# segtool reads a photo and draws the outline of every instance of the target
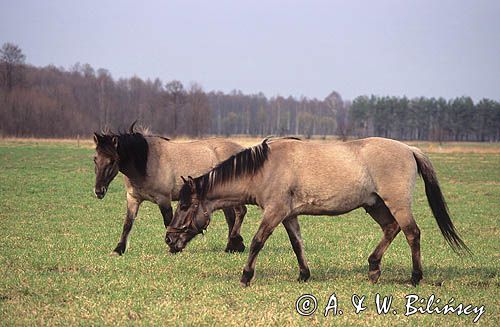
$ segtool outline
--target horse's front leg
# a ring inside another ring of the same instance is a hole
[[[167,229],[171,222],[173,218],[173,210],[171,204],[171,198],[167,198],[163,200],[158,202],[158,205],[163,218],[164,225],[165,229]],[[165,243],[166,241],[166,234],[165,236]]]
[[[241,207],[228,208],[223,210],[225,215],[226,221],[228,225],[228,242],[226,247],[225,252],[243,252],[245,248],[242,237],[240,233],[241,226],[247,210],[245,206],[239,206]]]
[[[248,259],[243,271],[242,276],[240,281],[242,286],[246,287],[249,286],[251,281],[254,276],[256,260],[257,255],[263,247],[265,243],[268,238],[272,233],[278,224],[283,220],[283,216],[273,215],[268,215],[264,214],[264,218],[263,218],[258,230],[255,235],[251,243],[249,255]]]
[[[169,201],[165,201],[158,203],[159,208],[162,215],[165,229],[167,229],[170,224],[173,217],[173,212],[170,199]]]
[[[124,222],[123,229],[120,240],[118,244],[111,254],[111,255],[116,256],[120,256],[126,251],[128,237],[138,212],[139,207],[142,201],[134,198],[129,194],[127,194],[127,213]]]

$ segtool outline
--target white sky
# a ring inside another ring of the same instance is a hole
[[[477,100],[484,97],[500,100],[500,1],[463,0],[371,1],[240,1],[109,1],[103,0],[67,1],[10,1],[0,0],[0,43],[11,42],[18,44],[27,56],[27,62],[39,66],[51,64],[67,68],[77,62],[90,64],[95,68],[107,68],[115,78],[137,75],[142,78],[178,79],[185,83],[197,80],[207,91],[240,89],[245,93],[263,92],[268,96],[285,95],[325,98],[332,90],[336,90],[347,100],[363,94],[450,97],[468,95]]]

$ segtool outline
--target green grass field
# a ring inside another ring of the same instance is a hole
[[[454,254],[442,237],[427,205],[422,182],[417,183],[413,211],[422,232],[423,283],[416,288],[410,286],[411,262],[410,251],[402,234],[397,237],[387,252],[382,263],[382,275],[378,284],[372,286],[367,279],[367,258],[382,236],[378,225],[361,209],[340,217],[300,217],[301,226],[312,277],[308,283],[297,283],[298,267],[284,228],[278,228],[266,244],[257,261],[256,278],[250,288],[242,289],[238,282],[247,257],[250,241],[259,224],[260,214],[258,208],[250,207],[242,232],[248,250],[241,254],[224,254],[227,229],[223,216],[217,213],[204,237],[196,237],[180,255],[170,255],[164,242],[164,228],[158,208],[149,203],[142,206],[131,236],[129,248],[123,257],[109,257],[119,238],[125,211],[125,197],[121,175],[112,184],[106,197],[100,201],[93,196],[94,173],[92,160],[93,150],[70,142],[0,141],[0,325],[107,325],[122,324],[169,325],[300,325],[321,324],[346,325],[470,325],[476,315],[405,314],[405,296],[412,293],[427,298],[433,294],[441,300],[441,306],[453,298],[453,304],[484,306],[485,310],[478,324],[496,326],[500,324],[499,300],[500,278],[500,153],[438,153],[430,155],[436,168],[455,223],[464,240],[475,253],[472,257]],[[312,316],[303,317],[295,312],[295,300],[304,293],[314,294],[318,302],[318,309]],[[374,302],[376,293],[394,296],[392,310],[388,314],[377,315]],[[323,317],[323,311],[332,292],[336,295],[342,315]],[[350,301],[353,294],[365,295],[366,310],[356,315]]]

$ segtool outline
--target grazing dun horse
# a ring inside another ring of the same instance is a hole
[[[369,138],[344,143],[328,144],[319,144],[289,139],[264,140],[261,144],[244,150],[224,161],[209,172],[194,179],[189,176],[180,191],[180,199],[171,224],[167,230],[167,243],[173,252],[182,251],[192,238],[208,227],[211,213],[216,209],[247,204],[256,204],[263,209],[262,221],[252,241],[248,258],[241,280],[242,285],[248,286],[254,274],[257,255],[275,228],[282,222],[286,230],[300,267],[299,281],[306,281],[311,275],[304,254],[297,215],[340,215],[362,206],[380,226],[383,233],[382,239],[368,259],[370,282],[377,283],[381,272],[380,267],[382,256],[398,233],[402,229],[411,250],[413,268],[411,280],[415,286],[423,279],[420,249],[420,231],[411,212],[412,195],[418,172],[422,175],[429,204],[443,236],[453,249],[467,248],[457,233],[451,220],[431,162],[420,150],[397,141],[381,138]]]
[[[229,141],[218,139],[212,139],[180,143],[173,142],[159,136],[146,136],[134,131],[132,124],[129,133],[111,134],[94,134],[94,141],[96,145],[96,154],[94,158],[96,179],[94,191],[97,198],[102,199],[105,195],[111,182],[120,171],[124,176],[127,200],[127,211],[120,240],[112,254],[121,255],[125,252],[127,245],[127,240],[142,201],[150,201],[158,205],[162,214],[165,227],[170,224],[172,217],[172,211],[171,200],[177,200],[182,183],[177,176],[191,174],[198,175],[210,170],[218,163],[243,149],[240,145]],[[229,229],[226,252],[241,252],[245,249],[240,232],[241,225],[247,210],[244,205],[228,206],[223,209]]]

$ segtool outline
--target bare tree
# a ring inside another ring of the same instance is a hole
[[[174,80],[166,84],[165,88],[167,93],[167,98],[172,108],[173,115],[172,120],[172,129],[171,134],[176,137],[178,130],[178,121],[179,111],[186,103],[187,99],[187,95],[182,83],[178,80]]]
[[[207,96],[200,85],[196,83],[192,83],[189,89],[188,96],[188,100],[190,112],[190,116],[192,116],[188,120],[191,126],[190,134],[193,136],[199,137],[208,131],[208,127],[210,126],[210,108]]]
[[[101,129],[109,126],[109,111],[110,103],[109,105],[110,94],[110,90],[112,86],[113,81],[111,76],[108,70],[101,68],[97,71],[98,92],[99,108],[99,125]]]
[[[351,126],[350,127],[349,118],[349,109],[351,106],[351,101],[347,100],[343,102],[343,104],[339,111],[337,112],[336,121],[337,127],[336,132],[343,141],[346,141],[349,135]]]
[[[324,136],[336,134],[344,139],[350,134],[360,137],[382,136],[400,139],[432,139],[442,141],[500,141],[500,102],[484,99],[476,104],[468,97],[447,100],[421,97],[413,99],[385,96],[359,96],[353,102],[343,101],[337,91],[325,99],[282,97],[267,98],[264,94],[246,94],[237,90],[228,93],[218,92],[204,92],[200,85],[193,84],[186,90],[179,81],[169,82],[166,89],[160,80],[143,80],[138,77],[113,79],[110,73],[104,69],[95,70],[88,64],[76,64],[68,70],[56,66],[38,67],[23,64],[25,55],[5,45],[1,52],[0,71],[0,135],[10,136],[63,137],[83,136],[106,126],[117,131],[138,119],[140,124],[150,126],[153,133],[199,136],[206,134],[228,135],[232,134],[271,135],[294,133],[308,137]],[[15,71],[9,91],[5,69],[8,62],[15,68],[22,68],[22,88]]]
[[[335,123],[337,123],[337,126],[333,126],[334,131],[338,125],[337,118],[338,120],[339,112],[343,111],[343,101],[341,96],[338,92],[334,91],[332,91],[324,100],[325,103],[332,113],[334,120]]]
[[[16,83],[22,81],[22,70],[26,57],[22,52],[19,46],[11,43],[4,43],[0,51],[0,69],[2,80],[2,84],[7,87],[10,92]]]

